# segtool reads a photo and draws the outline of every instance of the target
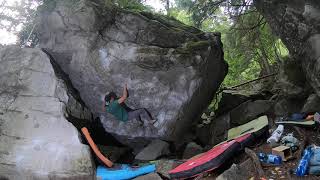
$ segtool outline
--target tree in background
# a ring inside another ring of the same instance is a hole
[[[224,45],[225,57],[229,65],[229,72],[223,85],[230,86],[268,74],[275,72],[283,56],[288,54],[285,47],[279,39],[272,34],[268,25],[252,4],[252,0],[164,0],[158,0],[162,2],[166,10],[166,14],[179,20],[188,25],[195,26],[204,31],[212,32],[213,31],[219,31],[222,35],[222,41]],[[17,33],[19,37],[21,45],[33,47],[39,42],[37,36],[33,31],[36,25],[35,18],[39,10],[36,9],[37,5],[43,5],[40,7],[50,7],[56,0],[25,0],[18,3],[9,5],[6,0],[0,0],[0,16],[2,20],[0,22],[0,28],[4,28],[9,31]],[[151,6],[145,6],[146,0],[106,0],[121,8],[128,9],[135,11],[155,11]]]
[[[25,0],[13,3],[9,3],[9,1],[7,0],[0,0],[0,20],[1,18],[0,25],[0,29],[4,29],[8,31],[8,32],[12,32],[16,34],[20,37],[23,37],[23,39],[20,39],[20,44],[27,44],[29,43],[24,41],[36,42],[34,44],[32,43],[28,45],[34,46],[37,42],[37,39],[35,35],[30,35],[31,30],[34,29],[34,23],[36,8],[39,2],[38,0]],[[26,29],[30,30],[27,33]]]
[[[251,0],[201,0],[197,1],[189,0],[175,0],[178,9],[182,11],[188,11],[187,15],[191,20],[193,25],[205,31],[218,31],[222,33],[222,40],[224,45],[225,57],[229,65],[229,72],[224,82],[224,85],[229,86],[235,85],[258,77],[276,72],[278,64],[281,62],[282,56],[289,54],[279,38],[273,35],[270,28],[263,17],[257,11],[253,5]],[[185,21],[186,17],[181,20]]]

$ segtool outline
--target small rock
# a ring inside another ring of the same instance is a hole
[[[156,165],[156,169],[157,173],[161,174],[162,176],[167,178],[170,179],[169,172],[171,170],[177,166],[178,166],[179,163],[176,161],[172,160],[160,159],[162,160],[158,160],[154,162],[152,162]]]
[[[134,178],[134,180],[162,180],[162,178],[156,173],[151,173],[146,175],[145,175],[137,177],[138,178]]]
[[[248,171],[246,171],[239,166],[240,165],[233,164],[230,168],[217,177],[216,180],[247,180],[249,176]]]
[[[169,145],[167,142],[160,140],[154,140],[146,147],[140,152],[136,155],[135,159],[138,160],[147,161],[154,160],[159,157],[163,155],[165,155],[169,154]]]
[[[188,159],[194,156],[203,152],[203,148],[199,145],[193,142],[190,142],[186,147],[183,154],[183,159]]]

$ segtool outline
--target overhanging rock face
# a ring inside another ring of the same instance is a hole
[[[144,137],[159,137],[169,140],[175,140],[188,130],[192,123],[213,98],[214,94],[223,80],[227,72],[227,65],[223,58],[222,46],[219,34],[204,33],[197,29],[185,25],[173,19],[146,13],[137,13],[118,9],[107,4],[103,5],[95,1],[80,1],[74,4],[68,4],[63,1],[57,1],[56,6],[46,10],[41,14],[38,30],[40,41],[40,46],[50,53],[56,61],[69,76],[75,88],[80,92],[80,96],[95,116],[100,118],[106,130],[123,138]],[[106,92],[115,91],[120,97],[124,83],[128,84],[130,96],[127,101],[127,105],[132,109],[141,108],[147,108],[158,121],[154,127],[146,125],[142,126],[136,120],[124,123],[117,120],[103,110],[103,97]]]
[[[20,180],[29,179],[93,179],[94,175],[94,166],[91,157],[89,147],[80,142],[79,134],[75,127],[65,119],[65,114],[67,110],[66,104],[69,98],[61,80],[56,77],[54,70],[47,55],[38,49],[22,49],[19,47],[10,46],[6,47],[0,47],[0,148],[0,179]]]

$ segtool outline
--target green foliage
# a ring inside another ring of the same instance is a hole
[[[149,6],[143,5],[143,3],[141,1],[137,0],[112,0],[112,3],[116,5],[121,8],[130,10],[138,12],[145,11],[149,11],[149,12],[153,11],[153,8]],[[106,0],[108,1],[110,0]]]
[[[223,83],[223,86],[233,86],[256,78],[260,76],[269,74],[275,72],[279,63],[281,62],[284,56],[288,55],[288,51],[279,38],[275,37],[272,33],[270,28],[263,18],[255,9],[252,5],[252,1],[248,0],[243,1],[237,0],[203,0],[199,1],[185,0],[176,0],[176,11],[187,11],[187,13],[175,13],[181,16],[176,16],[179,20],[193,24],[201,29],[201,30],[210,32],[215,31],[221,32],[222,36],[221,39],[224,45],[224,57],[229,65],[229,71]],[[187,19],[192,19],[191,23],[185,20]],[[186,15],[183,17],[180,15]]]
[[[210,45],[208,41],[190,41],[186,43],[184,47],[180,47],[176,49],[176,53],[177,53],[187,56],[193,56],[193,55],[195,51],[199,51],[207,49],[209,45]]]
[[[209,44],[210,45],[208,41],[201,41],[193,42],[195,41],[191,41],[186,44],[186,48],[190,50],[190,52],[199,50],[203,50],[204,48],[208,48]]]
[[[177,8],[172,8],[170,11],[170,16],[174,17],[183,23],[190,26],[194,26],[193,22],[191,18],[191,15],[185,10],[181,10]]]

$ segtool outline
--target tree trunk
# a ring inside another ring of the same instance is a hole
[[[260,67],[263,68],[264,72],[266,72],[266,74],[271,74],[271,66],[268,60],[269,59],[262,42],[260,36],[258,37],[259,39],[259,48],[261,52],[261,55],[259,52],[259,54],[261,58],[260,60],[261,64],[264,67]],[[264,73],[263,75],[265,75]]]
[[[165,8],[166,8],[167,15],[170,15],[170,0],[166,0],[166,4]]]
[[[264,67],[266,73],[269,74],[271,73],[271,69],[268,59],[268,57],[263,47],[260,48],[262,55],[261,61]]]

